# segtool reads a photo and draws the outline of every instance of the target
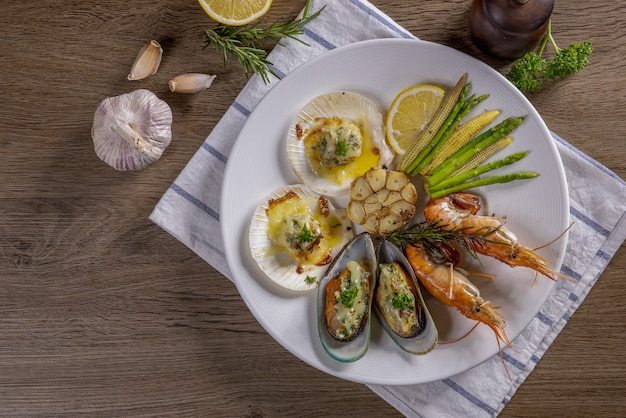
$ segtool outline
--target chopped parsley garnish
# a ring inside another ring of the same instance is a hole
[[[355,300],[358,294],[359,288],[355,286],[341,292],[340,295],[341,303],[345,306],[349,308],[353,306]]]
[[[413,296],[404,292],[400,291],[392,300],[392,304],[394,308],[399,309],[405,309],[411,307],[413,304],[414,299]]]
[[[308,284],[312,284],[316,283],[318,277],[312,276],[307,275],[305,279],[305,283]]]
[[[349,143],[344,140],[338,140],[336,143],[336,154],[340,156],[346,156],[348,149],[348,144]]]
[[[300,242],[310,242],[314,241],[317,237],[316,235],[309,230],[306,224],[305,224],[302,229],[297,239]]]

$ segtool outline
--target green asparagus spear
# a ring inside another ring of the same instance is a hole
[[[491,128],[475,138],[443,162],[438,167],[434,169],[430,176],[426,181],[428,187],[432,187],[444,180],[458,169],[480,151],[494,143],[500,139],[508,135],[521,124],[525,117],[510,117]]]
[[[429,193],[454,186],[465,182],[480,175],[499,168],[510,165],[522,159],[528,155],[528,152],[519,152],[506,156],[505,158],[491,162],[455,176],[450,177],[439,183],[433,186],[428,188]]]
[[[477,187],[498,184],[507,183],[515,180],[530,179],[539,176],[539,173],[533,172],[518,172],[514,173],[497,176],[488,177],[467,182],[443,189],[430,193],[431,198],[435,199],[446,195],[452,193]]]

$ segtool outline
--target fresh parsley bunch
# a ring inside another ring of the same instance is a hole
[[[544,79],[553,80],[566,77],[579,71],[588,65],[588,59],[593,49],[591,41],[585,41],[581,43],[573,43],[565,48],[560,48],[557,44],[552,34],[550,21],[545,35],[540,45],[538,52],[530,52],[515,61],[506,76],[517,88],[523,92],[537,92],[541,90]],[[549,41],[552,46],[556,55],[549,60],[543,58],[543,53]]]

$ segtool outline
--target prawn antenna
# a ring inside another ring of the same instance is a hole
[[[452,263],[449,263],[450,268],[450,272],[449,291],[449,296],[448,294],[449,299],[452,299],[453,298],[453,294],[454,274],[454,267]]]
[[[502,364],[507,375],[510,381],[512,382],[512,378],[508,369],[505,362],[501,346],[500,341],[500,340],[496,335],[496,339],[498,346],[499,350],[499,354]]]
[[[552,244],[557,241],[561,238],[571,229],[574,224],[573,220],[568,227],[560,234],[555,238],[549,242],[538,247],[531,249],[534,251],[544,248]]]
[[[447,341],[439,341],[438,344],[440,345],[453,344],[458,342],[462,340],[472,333],[477,327],[477,326],[481,323],[477,321],[470,330],[465,333],[464,335],[453,340]]]

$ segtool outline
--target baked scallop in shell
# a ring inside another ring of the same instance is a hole
[[[384,328],[397,345],[405,351],[414,354],[425,354],[431,351],[436,345],[438,341],[438,333],[435,325],[421,294],[420,287],[411,267],[401,250],[388,240],[383,240],[377,250],[377,283],[374,298],[374,310]]]
[[[300,181],[319,193],[334,196],[347,192],[352,180],[362,175],[373,167],[389,167],[395,155],[385,141],[385,128],[382,114],[371,100],[358,94],[349,92],[332,92],[315,97],[300,110],[289,129],[287,144],[287,152],[290,164]]]
[[[314,192],[304,185],[292,185],[280,188],[264,199],[253,214],[249,230],[249,243],[252,256],[260,268],[272,281],[285,288],[300,291],[316,288],[327,267],[338,252],[354,235],[352,225],[344,209],[336,208],[329,199],[324,196]]]
[[[322,279],[318,290],[317,311],[318,332],[322,345],[327,353],[333,358],[341,362],[353,362],[364,356],[369,347],[371,332],[371,309],[376,278],[375,248],[371,236],[367,233],[362,233],[345,245],[329,267]]]

